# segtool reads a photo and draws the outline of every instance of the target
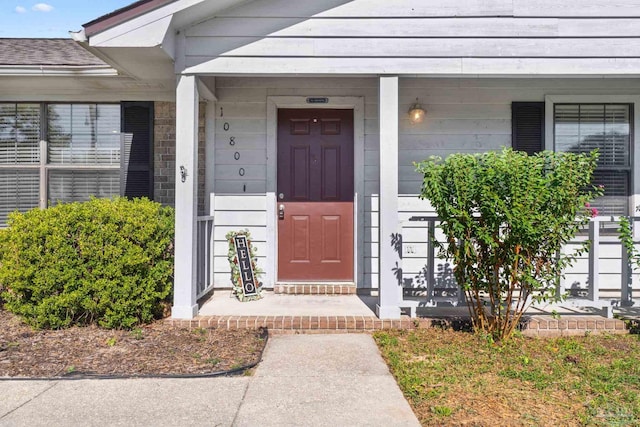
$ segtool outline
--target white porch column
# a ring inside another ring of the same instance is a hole
[[[205,211],[207,215],[213,215],[214,211],[212,196],[214,192],[215,180],[214,181],[215,158],[215,146],[216,100],[208,100],[206,105],[205,118]]]
[[[182,76],[178,80],[176,98],[176,172],[175,205],[175,260],[174,283],[174,303],[172,309],[172,318],[190,319],[198,314],[198,308],[196,300],[196,264],[197,260],[196,251],[197,240],[196,236],[197,228],[196,224],[197,216],[197,190],[198,130],[199,100],[196,76]]]
[[[394,270],[400,266],[400,257],[391,242],[392,235],[398,232],[398,151],[399,129],[398,88],[399,84],[397,76],[380,76],[379,81],[379,127],[380,175],[379,218],[379,297],[377,308],[377,313],[380,318],[387,319],[399,318],[401,313],[399,306],[402,299],[402,289],[398,282]]]
[[[213,205],[213,196],[215,184],[214,174],[215,164],[215,142],[216,110],[216,105],[217,99],[215,95],[215,78],[209,77],[206,83],[200,78],[198,82],[198,86],[199,98],[206,100],[205,113],[205,201],[205,215],[213,215],[215,207]]]

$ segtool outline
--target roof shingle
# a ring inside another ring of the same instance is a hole
[[[5,65],[40,66],[50,66],[99,67],[107,66],[109,65],[83,48],[74,41],[70,39],[46,39],[24,38],[0,38],[0,66]]]

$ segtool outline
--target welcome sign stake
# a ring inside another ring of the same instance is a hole
[[[231,267],[231,278],[233,286],[233,294],[241,301],[248,301],[260,299],[261,295],[262,285],[257,278],[261,273],[257,267],[255,256],[256,249],[251,243],[249,230],[235,232],[230,232],[225,236],[229,242],[229,259]]]

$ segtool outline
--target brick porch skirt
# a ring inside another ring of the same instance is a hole
[[[220,328],[229,330],[244,329],[256,329],[264,326],[272,333],[294,334],[299,333],[347,333],[368,332],[386,329],[398,329],[409,330],[423,328],[450,326],[454,328],[470,324],[468,318],[412,318],[404,316],[396,320],[382,320],[372,316],[200,316],[190,320],[168,319],[175,327],[198,328]],[[538,336],[542,337],[580,335],[591,333],[625,334],[629,332],[627,326],[623,320],[617,319],[608,319],[598,316],[568,316],[558,319],[547,316],[536,315],[526,318],[523,323],[522,332],[525,336]]]
[[[357,288],[355,285],[339,284],[308,284],[310,283],[296,284],[291,283],[281,284],[279,283],[274,286],[274,294],[306,295],[355,295],[357,292]]]

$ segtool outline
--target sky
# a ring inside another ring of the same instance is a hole
[[[82,29],[82,25],[98,17],[135,2],[135,0],[0,0],[0,38],[69,38],[69,31],[77,31]]]

